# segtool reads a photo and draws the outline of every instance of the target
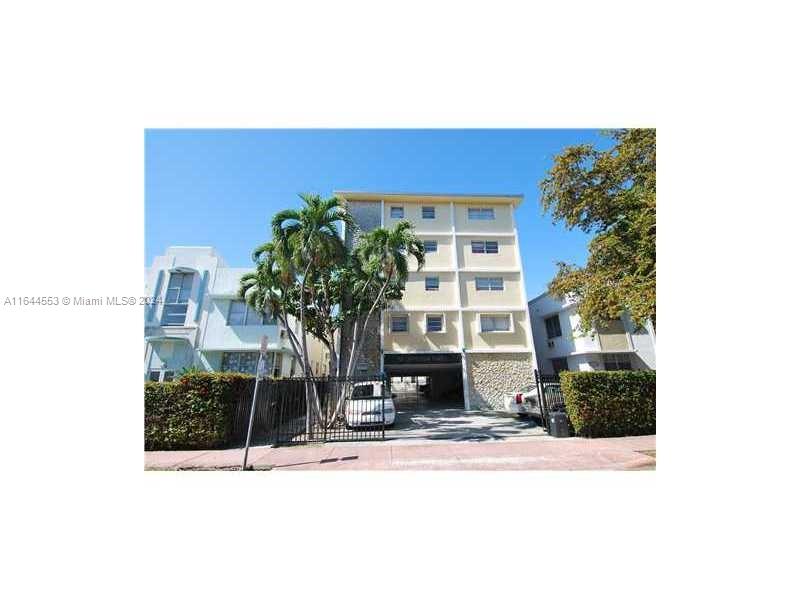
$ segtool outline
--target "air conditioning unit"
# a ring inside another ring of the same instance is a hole
[[[553,340],[548,340],[547,343],[548,348],[554,348],[555,344]]]

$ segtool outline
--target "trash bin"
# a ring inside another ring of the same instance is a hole
[[[566,413],[562,412],[551,412],[549,415],[549,435],[553,437],[571,437],[570,423]]]

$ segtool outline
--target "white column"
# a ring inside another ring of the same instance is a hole
[[[454,272],[456,293],[458,310],[458,342],[462,360],[461,359],[464,403],[464,408],[469,411],[470,408],[469,381],[468,377],[467,360],[464,344],[464,315],[460,285],[460,273],[458,259],[458,251],[455,220],[455,209],[454,202],[450,201],[450,208],[451,231],[452,249],[452,265]]]
[[[532,328],[527,298],[527,294],[525,282],[517,229],[514,214],[514,204],[509,204],[511,215],[513,229],[515,250],[517,265],[520,275],[520,292],[522,304],[525,310],[525,322],[527,330],[527,341],[530,347],[532,363],[532,371],[538,368],[535,351],[532,333]],[[533,372],[530,374],[533,376]]]

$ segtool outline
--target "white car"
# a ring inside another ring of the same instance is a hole
[[[394,424],[396,412],[394,403],[390,395],[385,393],[383,381],[376,380],[360,382],[354,385],[351,396],[347,400],[345,411],[346,420],[349,427],[363,427],[379,425],[383,421],[387,427]]]
[[[538,390],[536,384],[532,384],[523,388],[520,391],[504,395],[504,407],[506,412],[512,413],[521,416],[526,416],[533,415],[540,416],[540,411],[538,399]]]

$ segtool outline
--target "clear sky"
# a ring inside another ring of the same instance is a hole
[[[335,189],[352,191],[525,194],[516,214],[528,299],[543,292],[556,270],[555,261],[585,262],[589,237],[578,230],[568,231],[542,213],[538,184],[563,147],[588,141],[606,149],[610,141],[595,130],[184,130],[147,130],[145,136],[145,234],[146,265],[169,245],[210,245],[216,247],[230,266],[249,266],[251,248],[270,238],[269,223],[278,210],[301,205],[297,193],[306,192],[329,196]]]

